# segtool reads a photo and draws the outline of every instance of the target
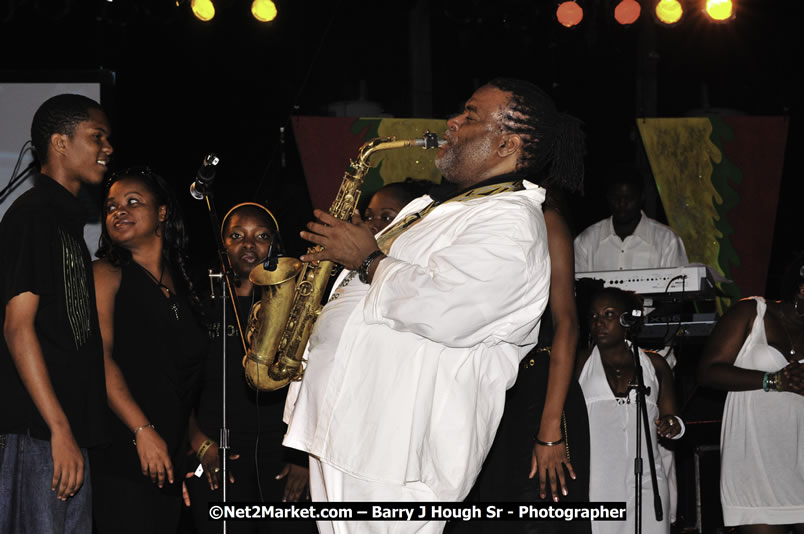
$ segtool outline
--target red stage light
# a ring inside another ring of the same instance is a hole
[[[556,16],[559,23],[566,27],[573,27],[580,23],[583,18],[583,9],[574,1],[565,1],[559,5],[556,12]]]
[[[615,7],[614,14],[615,20],[622,25],[629,25],[634,23],[639,17],[641,13],[641,5],[635,0],[623,0]]]

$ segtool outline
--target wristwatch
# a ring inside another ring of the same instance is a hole
[[[369,283],[368,277],[371,264],[378,258],[385,254],[380,250],[375,250],[364,260],[358,270],[358,274],[359,280],[363,283]]]

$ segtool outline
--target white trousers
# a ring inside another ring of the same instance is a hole
[[[369,481],[352,476],[310,455],[309,469],[311,498],[315,502],[428,502],[437,501],[436,495],[424,484],[419,482],[396,485]],[[320,534],[350,534],[354,533],[383,534],[440,534],[445,527],[446,521],[316,521]]]

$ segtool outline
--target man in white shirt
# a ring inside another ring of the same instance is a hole
[[[318,210],[303,237],[324,247],[323,251],[302,257],[302,261],[333,260],[345,266],[334,295],[320,315],[308,344],[308,362],[302,383],[292,383],[285,412],[289,426],[284,445],[310,452],[311,494],[315,501],[459,501],[467,495],[483,463],[502,415],[506,389],[514,383],[520,359],[535,345],[549,290],[549,262],[543,213],[544,189],[526,180],[549,167],[555,180],[582,171],[581,147],[570,146],[570,162],[554,148],[580,136],[578,126],[556,110],[550,98],[533,85],[515,80],[495,80],[475,91],[461,114],[448,121],[447,143],[440,148],[436,163],[449,183],[407,205],[377,239],[357,214],[349,225]],[[321,532],[441,532],[445,522],[335,522],[318,522]]]
[[[667,267],[674,267],[686,265],[688,261],[683,242],[670,228],[647,217],[641,209],[644,201],[642,180],[636,175],[625,173],[618,173],[609,185],[606,197],[612,216],[592,225],[577,236],[574,243],[576,272]]]

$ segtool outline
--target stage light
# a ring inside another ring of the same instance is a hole
[[[207,22],[213,19],[215,15],[215,8],[211,0],[191,0],[191,9],[195,17],[204,22]]]
[[[718,22],[728,21],[734,17],[734,6],[732,0],[706,0],[705,8],[704,10],[707,16],[712,20]]]
[[[683,15],[683,9],[681,3],[677,0],[659,0],[655,8],[655,14],[657,19],[665,25],[673,25],[679,22]]]
[[[568,28],[575,26],[581,22],[583,18],[583,9],[574,1],[565,1],[559,5],[556,11],[556,16],[559,23]]]
[[[261,22],[268,22],[274,20],[277,15],[277,9],[275,3],[271,0],[253,0],[251,11],[255,19]]]
[[[615,20],[622,25],[629,25],[635,22],[639,17],[641,13],[641,5],[635,0],[623,0],[615,7],[614,14]]]

